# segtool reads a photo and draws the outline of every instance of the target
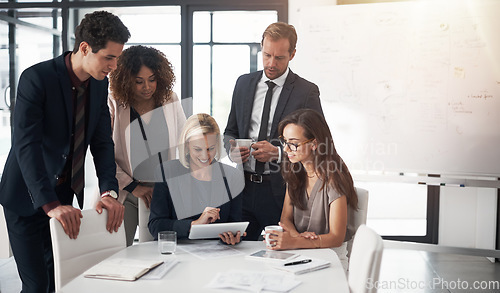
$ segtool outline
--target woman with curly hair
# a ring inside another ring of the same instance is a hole
[[[177,140],[186,119],[178,97],[172,90],[175,78],[171,64],[162,52],[154,48],[137,45],[124,50],[118,60],[117,69],[110,74],[110,85],[111,93],[107,103],[110,109],[115,147],[116,175],[119,185],[119,201],[125,205],[124,223],[128,245],[132,245],[137,226],[139,224],[139,240],[153,239],[147,229],[147,224],[154,183],[154,172],[161,162],[175,159],[176,154]]]

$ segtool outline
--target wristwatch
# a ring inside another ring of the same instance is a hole
[[[105,191],[105,192],[101,194],[101,198],[107,197],[107,196],[111,197],[115,199],[119,198],[118,197],[117,193],[113,190],[108,190],[110,191]]]

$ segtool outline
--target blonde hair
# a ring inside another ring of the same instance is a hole
[[[189,141],[193,136],[201,134],[205,135],[210,134],[216,134],[216,152],[215,159],[219,160],[221,152],[220,131],[219,127],[217,123],[213,117],[205,113],[199,113],[191,116],[187,119],[182,130],[181,134],[179,138],[179,159],[183,166],[190,168],[189,161],[189,150],[188,152]]]
[[[261,45],[263,46],[265,37],[269,37],[271,40],[276,41],[282,39],[288,39],[289,43],[289,49],[288,51],[290,55],[294,52],[296,48],[297,38],[297,34],[294,26],[283,22],[277,22],[269,25],[264,32],[262,36]]]

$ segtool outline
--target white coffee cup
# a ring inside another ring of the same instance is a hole
[[[266,247],[271,247],[275,246],[275,240],[270,239],[269,237],[271,234],[271,231],[278,231],[282,232],[283,230],[283,228],[281,226],[277,225],[268,225],[270,226],[266,226],[264,230],[265,232]],[[273,234],[271,235],[276,235],[277,234]]]
[[[236,147],[245,147],[249,149],[250,149],[251,145],[252,145],[253,141],[252,139],[235,139],[236,145]]]

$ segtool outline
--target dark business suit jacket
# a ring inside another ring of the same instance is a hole
[[[273,117],[269,140],[272,144],[281,148],[279,143],[277,130],[279,122],[287,115],[298,109],[306,108],[313,109],[323,114],[319,96],[319,91],[318,86],[302,78],[290,70],[285,82]],[[227,125],[224,134],[224,140],[226,151],[230,148],[229,140],[237,138],[248,138],[251,115],[257,84],[262,77],[263,71],[258,71],[240,76],[237,81],[233,92],[232,103]],[[285,193],[285,186],[280,171],[280,166],[277,160],[269,163],[271,172],[271,183],[274,197],[282,207]]]
[[[71,81],[63,58],[67,52],[57,58],[39,63],[25,70],[20,77],[14,115],[14,122],[13,143],[4,168],[0,185],[0,204],[21,216],[28,216],[34,214],[38,208],[46,204],[59,199],[55,191],[55,187],[59,177],[67,161],[70,150],[73,121],[73,95]],[[93,156],[101,191],[112,190],[118,191],[117,181],[115,176],[116,170],[114,159],[114,147],[111,135],[111,123],[107,104],[108,82],[107,78],[101,81],[95,80],[91,76],[88,89],[87,118],[87,125],[85,137],[85,149],[89,146]]]

